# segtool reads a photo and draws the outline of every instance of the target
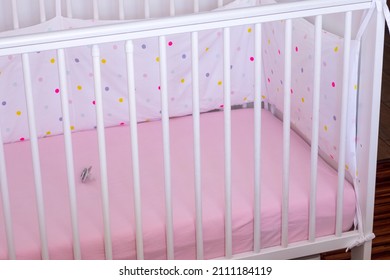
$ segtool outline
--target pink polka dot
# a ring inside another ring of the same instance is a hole
[[[280,56],[281,52],[280,49],[278,49],[278,53]]]
[[[41,78],[40,76],[38,79],[39,82],[42,82],[43,80],[42,76]]]
[[[171,42],[170,40],[168,43],[168,46],[172,46],[173,44],[172,40]]]
[[[250,61],[254,61],[254,57],[250,57]]]
[[[290,93],[293,94],[294,93],[293,89],[290,89]]]
[[[121,122],[120,125],[122,125],[122,126],[126,124],[123,122]]]
[[[115,50],[119,48],[118,47],[117,45],[113,45],[113,49]]]
[[[60,91],[57,87],[55,90],[55,94],[56,92],[58,94]]]
[[[295,47],[295,48],[296,53],[297,52],[299,51],[298,46]]]
[[[93,103],[91,104],[96,105],[96,101],[95,100],[91,102]]]
[[[271,81],[270,78],[267,79],[268,83],[272,82]]]
[[[332,82],[332,87],[335,87],[336,86],[335,82]]]
[[[221,103],[220,108],[224,108],[224,105],[222,104]]]
[[[158,86],[158,90],[161,90],[161,86]]]
[[[20,141],[24,141],[25,139],[26,138],[22,137],[21,136]]]

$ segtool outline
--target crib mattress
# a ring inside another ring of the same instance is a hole
[[[222,112],[201,114],[201,137],[204,258],[222,257],[224,252],[224,135]],[[161,121],[138,124],[144,249],[146,259],[166,259],[163,153]],[[120,126],[106,129],[108,177],[113,258],[118,259],[136,259],[131,159],[129,127]],[[192,117],[171,118],[170,130],[175,259],[196,259],[193,146]],[[96,131],[85,131],[72,134],[74,152],[77,192],[78,216],[82,255],[82,259],[105,259],[98,151]],[[51,259],[72,259],[72,234],[63,136],[53,136],[39,140],[49,253]],[[253,109],[232,110],[232,189],[233,249],[234,253],[250,251],[253,245],[253,175],[254,171],[253,154]],[[34,189],[33,172],[31,161],[30,143],[26,141],[5,145],[16,253],[18,259],[40,259],[40,241]],[[271,114],[262,110],[261,239],[262,248],[279,245],[281,238],[282,143],[282,123]],[[308,239],[308,219],[310,176],[310,146],[292,131],[291,138],[290,194],[289,219],[289,242]],[[317,237],[333,234],[335,230],[335,220],[337,172],[319,158],[318,167],[317,223]],[[355,208],[355,195],[351,185],[345,181],[343,231],[349,230],[353,223]],[[0,259],[5,259],[7,255],[3,213],[0,206]],[[92,166],[92,178],[83,184],[78,177],[84,167]]]

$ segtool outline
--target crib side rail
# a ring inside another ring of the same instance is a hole
[[[351,12],[371,8],[371,0],[339,1],[334,0],[324,1],[312,0],[291,4],[285,4],[243,9],[232,11],[223,11],[192,15],[185,17],[177,17],[83,29],[4,38],[0,39],[0,56],[21,53],[28,66],[28,56],[30,52],[73,47],[93,44],[92,53],[94,58],[95,90],[96,95],[99,142],[100,170],[103,177],[102,188],[106,258],[112,259],[109,213],[107,173],[103,113],[101,93],[99,44],[118,41],[128,41],[129,97],[134,93],[133,74],[131,40],[148,37],[159,36],[160,42],[161,92],[162,99],[164,154],[167,236],[167,256],[174,259],[174,252],[170,172],[169,125],[166,65],[166,35],[188,32],[192,34],[192,39],[197,40],[196,32],[223,27],[224,49],[224,87],[225,169],[225,207],[226,219],[225,237],[226,258],[233,258],[232,248],[231,201],[231,159],[230,80],[230,27],[246,24],[256,24],[256,35],[260,34],[261,23],[277,20],[285,20],[286,32],[285,42],[287,50],[285,56],[285,83],[284,87],[285,109],[283,151],[284,156],[283,173],[283,191],[282,238],[281,247],[295,252],[288,242],[289,157],[290,149],[290,105],[289,101],[291,85],[291,19],[317,15],[317,32],[321,31],[321,16],[337,12],[346,12],[346,46],[350,40]],[[41,208],[39,212],[43,257],[48,258],[42,200],[39,164],[39,154],[35,129],[34,112],[31,108],[30,124],[37,193],[37,199]],[[342,157],[339,172],[339,189],[336,234],[342,245],[356,237],[354,233],[345,236],[341,233],[342,199],[344,172],[344,163]],[[371,149],[367,153],[371,165],[375,159],[376,148],[373,137],[377,136],[378,115],[369,114],[371,135],[368,141]],[[368,226],[365,230],[370,231],[371,205],[369,201],[372,197],[373,171],[371,167],[367,176],[367,194],[361,196],[368,199],[364,204]],[[312,203],[310,221],[311,235],[306,245],[312,244],[313,253],[323,248],[321,244],[328,244],[331,240],[315,243],[315,207]],[[135,121],[135,105],[130,103],[132,123],[133,154],[137,151]],[[256,188],[255,209],[260,209],[260,174],[258,169],[254,176]],[[199,110],[194,104],[194,136],[199,138]],[[376,109],[380,80],[376,79],[371,85],[375,94],[372,104],[372,110]],[[30,69],[25,67],[26,88],[30,89],[27,98],[33,109],[33,102],[28,78]],[[201,240],[201,223],[197,225],[198,237],[198,258],[203,258]],[[260,217],[255,215],[254,237],[260,238]],[[344,86],[346,87],[349,71],[348,66],[349,60],[344,59]],[[311,200],[315,199],[316,170],[312,172],[312,191]],[[256,169],[260,168],[260,147],[257,143],[255,157]],[[316,169],[317,147],[312,147],[312,170]],[[384,20],[379,16],[375,24],[378,37]],[[136,204],[137,225],[141,224],[140,204]],[[256,144],[261,138],[259,124],[255,129]],[[196,176],[198,191],[197,196],[200,200],[200,172]],[[320,73],[317,67],[315,84],[318,92]],[[257,242],[254,246],[255,255],[263,254]],[[138,256],[143,256],[141,240],[137,246]],[[69,154],[71,150],[71,138],[68,130],[67,142]],[[379,59],[382,50],[376,45],[375,58]],[[200,162],[199,147],[195,147],[195,159]],[[257,75],[256,88],[261,88],[261,75]],[[345,140],[345,127],[342,127],[340,143]],[[318,132],[318,120],[315,116],[312,123]],[[256,42],[259,57],[262,42]],[[261,116],[256,114],[256,123],[261,124]],[[381,65],[374,67],[374,74],[381,70]],[[319,50],[317,48],[316,63],[320,62]],[[74,234],[77,235],[77,221],[74,221]],[[256,62],[256,72],[260,74],[259,62]],[[344,98],[342,118],[346,115]],[[71,166],[72,157],[68,156],[67,163]],[[138,173],[138,162],[132,172]],[[197,209],[198,220],[201,215],[201,209]],[[257,99],[256,108],[262,106]],[[316,110],[318,104],[315,103],[312,110]],[[69,178],[74,180],[73,175],[69,173]],[[319,35],[315,44],[319,45]],[[347,49],[344,56],[349,57]],[[197,71],[196,64],[192,70]],[[199,200],[196,204],[201,208]],[[137,233],[138,240],[142,237]],[[140,184],[134,181],[135,186]],[[133,160],[138,160],[136,155]],[[135,180],[139,177],[136,173]],[[78,212],[74,207],[73,212]]]
[[[0,55],[20,54],[27,52],[31,52],[96,44],[142,38],[198,31],[237,26],[244,24],[251,24],[281,20],[339,13],[369,9],[373,1],[367,0],[356,0],[352,1],[344,0],[329,0],[325,1],[313,0],[294,3],[286,3],[275,5],[270,5],[232,10],[217,11],[199,14],[166,18],[103,26],[29,35],[9,37],[0,39]]]

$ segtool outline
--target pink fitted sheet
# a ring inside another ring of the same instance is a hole
[[[201,114],[201,141],[203,204],[203,230],[205,258],[221,257],[224,253],[224,148],[223,112]],[[163,158],[161,121],[138,124],[144,248],[146,259],[166,259]],[[132,176],[129,127],[125,126],[106,129],[107,156],[111,228],[113,249],[114,259],[132,259],[136,258],[132,182]],[[183,117],[170,120],[172,184],[175,259],[192,259],[196,258],[195,228],[193,146],[192,117]],[[77,190],[79,229],[83,259],[104,259],[104,246],[98,151],[96,131],[73,133],[73,142]],[[51,259],[72,259],[72,234],[63,136],[53,136],[39,140],[49,253]],[[252,250],[253,242],[253,109],[244,109],[232,111],[232,140],[233,252],[238,253]],[[18,259],[40,259],[40,241],[35,200],[33,175],[29,141],[5,145],[16,253]],[[262,158],[261,241],[262,247],[279,246],[281,237],[282,136],[282,123],[268,112],[262,111]],[[310,176],[310,147],[292,131],[291,137],[290,199],[289,218],[289,242],[308,239],[308,216]],[[337,173],[319,158],[318,166],[317,237],[333,234],[335,230],[335,220]],[[355,199],[353,187],[345,181],[343,231],[349,230],[353,223],[355,208]],[[0,206],[0,259],[8,258],[2,209]],[[92,165],[92,180],[83,184],[78,177],[82,168]]]

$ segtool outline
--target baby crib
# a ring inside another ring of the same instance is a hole
[[[350,248],[355,259],[370,259],[371,250],[382,62],[385,16],[389,15],[385,0],[259,1],[148,1],[38,1],[40,24],[29,24],[20,16],[21,0],[0,1],[4,32],[0,33],[0,95],[2,99],[0,146],[1,203],[0,226],[0,259],[7,259],[269,259],[288,259],[305,257],[336,249]],[[91,9],[77,19],[73,17],[89,5]],[[119,10],[116,19],[109,14]]]

